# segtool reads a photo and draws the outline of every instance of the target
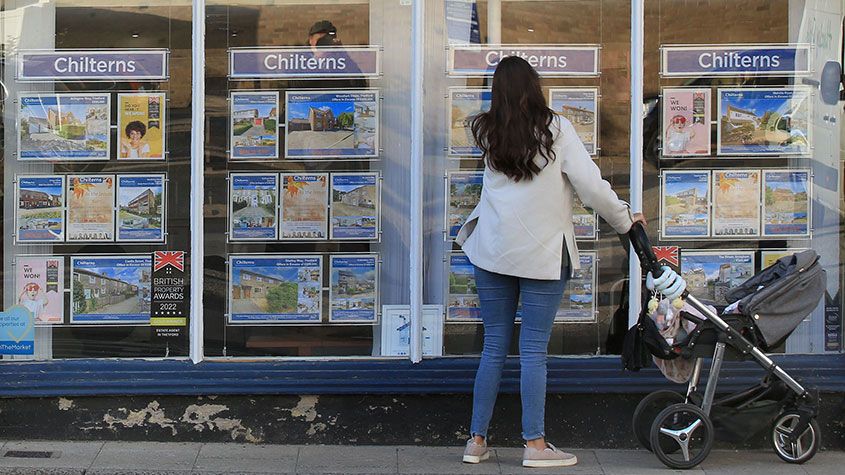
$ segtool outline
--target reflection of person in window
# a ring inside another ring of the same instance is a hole
[[[45,307],[48,303],[48,300],[46,296],[40,294],[40,286],[34,282],[29,282],[24,288],[19,297],[18,303],[27,308],[31,313],[34,319],[39,320],[42,316]]]
[[[328,20],[320,20],[313,24],[308,31],[308,42],[315,57],[319,58],[323,54],[320,50],[324,48],[338,48],[344,46],[338,35],[337,28]],[[366,80],[358,78],[347,78],[349,79],[327,80],[312,81],[307,87],[324,88],[360,88],[367,87]],[[342,70],[346,73],[361,73],[360,69],[354,61],[350,58],[346,56],[346,67]]]
[[[144,140],[147,130],[146,126],[141,121],[131,121],[125,128],[125,136],[121,143],[121,158],[148,158],[151,153],[150,145]]]

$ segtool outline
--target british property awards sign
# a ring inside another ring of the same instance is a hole
[[[661,47],[661,74],[665,77],[702,77],[743,75],[748,76],[794,76],[810,74],[812,70],[810,45],[672,45]]]
[[[524,59],[543,77],[593,77],[599,75],[599,50],[598,46],[580,45],[455,45],[448,47],[447,74],[452,77],[483,77],[492,76],[500,60],[509,56],[518,56]]]
[[[168,61],[169,51],[164,49],[125,50],[112,49],[90,50],[20,51],[18,59],[17,80],[24,82],[29,81],[78,80],[99,81],[168,80]]]
[[[381,73],[380,54],[381,48],[377,46],[345,46],[341,47],[318,47],[232,48],[229,52],[229,78],[235,80],[300,78],[302,79],[358,77],[378,77]]]

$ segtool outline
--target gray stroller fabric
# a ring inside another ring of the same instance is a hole
[[[815,309],[823,295],[826,287],[826,273],[818,262],[818,255],[812,249],[783,257],[742,284],[727,293],[728,302],[739,301],[738,308],[741,313],[752,317],[759,332],[768,347],[775,346],[791,333],[805,317]]]

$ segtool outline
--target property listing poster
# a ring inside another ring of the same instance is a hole
[[[93,256],[81,257],[71,256],[71,324],[149,324],[150,316],[152,260],[150,255],[123,255],[119,256]]]
[[[724,304],[731,303],[726,301],[726,293],[749,278],[754,274],[755,262],[753,251],[707,251],[685,250],[681,257],[681,274],[687,283],[687,290],[698,298]]]
[[[18,121],[18,156],[20,160],[108,160],[110,155],[110,94],[73,93],[71,94],[21,94],[19,98]]]
[[[476,144],[471,131],[471,125],[476,116],[491,109],[492,89],[472,89],[454,88],[449,90],[449,109],[448,156],[453,157],[481,157],[482,153]]]
[[[711,155],[711,90],[706,88],[665,88],[662,93],[662,134],[663,147],[662,152],[663,157],[705,156]]]
[[[377,255],[332,255],[330,259],[330,307],[329,322],[358,323],[377,323],[377,293],[378,289],[377,272]]]
[[[598,88],[584,88],[556,89],[549,89],[549,106],[553,111],[569,120],[590,156],[597,154],[598,123],[597,117],[598,105]]]
[[[277,238],[277,218],[278,174],[253,174],[249,173],[237,174],[232,173],[230,177],[230,240],[272,240]]]
[[[779,259],[783,257],[790,256],[794,254],[807,250],[803,248],[799,248],[797,249],[791,249],[769,250],[761,250],[761,269],[765,269],[770,266],[774,264]]]
[[[481,314],[475,279],[474,268],[468,258],[462,253],[449,254],[448,273],[448,301],[446,315],[446,321],[481,323]]]
[[[230,259],[229,294],[229,323],[263,324],[268,323],[307,323],[320,322],[322,313],[322,257],[303,255],[274,256],[270,255],[242,256],[232,255]]]
[[[448,223],[448,239],[455,239],[459,231],[479,201],[481,196],[483,180],[483,172],[473,172],[452,172],[447,175],[448,201],[448,209],[447,213]]]
[[[282,188],[281,197],[280,238],[284,240],[319,240],[326,239],[328,235],[328,174],[323,173],[311,174],[281,173]]]
[[[16,304],[22,305],[32,313],[35,324],[63,324],[64,312],[64,258],[60,256],[19,256],[15,258],[16,278]]]
[[[584,205],[578,196],[573,194],[572,214],[575,236],[578,240],[590,240],[597,238],[597,216],[595,212]]]
[[[760,170],[713,170],[712,187],[712,237],[751,237],[760,235]]]
[[[286,91],[285,108],[286,117],[285,134],[285,158],[374,158],[379,156],[379,94],[377,90],[348,90],[328,91]]]
[[[44,175],[40,176],[17,176],[16,236],[16,242],[26,243],[63,241],[65,232],[65,177],[60,175]]]
[[[803,88],[719,88],[718,92],[719,96],[719,120],[717,137],[717,155],[805,155],[811,153],[810,106],[811,99],[809,89]]]
[[[231,159],[274,159],[279,157],[279,111],[279,92],[262,91],[264,92],[251,91],[249,92],[232,92],[230,98],[230,129]]]
[[[378,190],[378,173],[333,173],[331,177],[330,239],[365,239],[370,240],[378,238],[378,221],[379,213]]]
[[[118,159],[137,159],[162,160],[165,158],[165,119],[166,98],[164,92],[147,92],[143,93],[118,93]]]
[[[661,224],[660,229],[662,238],[681,238],[708,237],[710,233],[710,201],[711,175],[710,171],[677,171],[663,170],[661,188]]]
[[[810,170],[763,170],[763,236],[810,237]]]
[[[118,175],[117,196],[118,205],[117,236],[117,241],[145,241],[164,242],[165,202],[164,197],[165,177],[162,173],[152,175]]]
[[[115,203],[115,175],[67,175],[67,241],[114,241],[115,217],[114,209]]]
[[[579,252],[580,269],[576,270],[566,286],[560,306],[555,317],[555,322],[594,322],[596,318],[595,303],[596,261],[596,254],[592,252]]]
[[[381,335],[381,356],[408,356],[410,349],[410,309],[408,305],[383,305],[382,310]],[[423,356],[442,356],[443,324],[443,307],[439,305],[423,305],[422,320]]]

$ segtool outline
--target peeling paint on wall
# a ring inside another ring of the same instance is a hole
[[[66,398],[60,397],[57,401],[58,409],[64,411],[71,410],[74,406],[74,402],[71,400]]]
[[[117,426],[122,426],[126,428],[137,427],[142,427],[148,424],[156,425],[163,428],[168,428],[174,436],[177,434],[176,421],[166,417],[164,410],[161,408],[158,402],[154,400],[148,404],[146,408],[136,411],[132,411],[125,408],[118,408],[117,411],[125,416],[121,418],[113,416],[109,413],[104,414],[103,421],[109,429],[116,430]],[[89,427],[89,429],[99,429],[99,427]]]
[[[230,433],[231,438],[234,442],[240,438],[245,441],[255,443],[262,442],[262,438],[253,434],[252,429],[245,427],[242,423],[242,419],[219,417],[213,417],[218,414],[229,410],[228,406],[217,404],[207,404],[203,405],[193,404],[187,407],[181,418],[181,421],[192,425],[193,430],[201,432],[207,429],[211,431],[218,430]]]

